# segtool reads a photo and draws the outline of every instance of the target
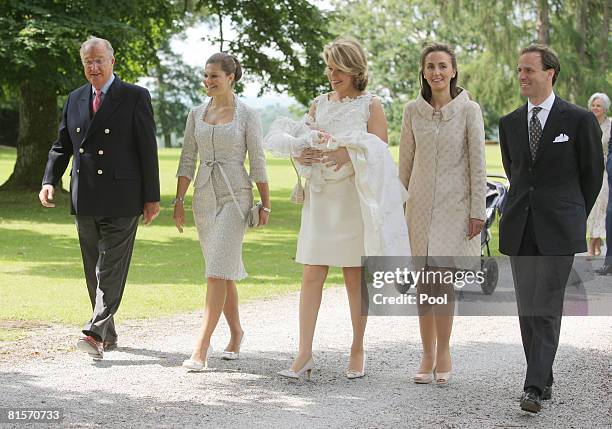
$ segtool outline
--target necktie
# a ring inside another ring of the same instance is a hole
[[[536,155],[537,151],[542,135],[542,127],[540,122],[537,116],[542,109],[541,107],[534,107],[532,110],[532,114],[529,126],[529,143],[532,160],[535,160]]]
[[[97,89],[95,91],[95,96],[93,102],[93,113],[95,114],[98,110],[100,106],[101,102],[101,90]]]

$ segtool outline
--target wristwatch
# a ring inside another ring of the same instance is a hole
[[[174,206],[178,203],[184,203],[184,197],[177,197],[172,200],[171,204]]]

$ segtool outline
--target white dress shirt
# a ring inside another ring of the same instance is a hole
[[[541,124],[542,130],[544,129],[546,122],[553,105],[555,98],[554,92],[551,92],[550,96],[543,102],[537,106],[533,104],[528,99],[528,125],[532,117],[532,111],[534,107],[541,107],[541,109],[537,116]]]
[[[102,86],[101,91],[101,95],[100,106],[104,100],[105,96],[109,89],[115,78],[115,74],[111,74],[111,76],[103,86]],[[92,95],[95,99],[95,94],[96,90],[92,84],[91,88],[92,92]],[[92,97],[92,101],[93,103],[93,99]]]

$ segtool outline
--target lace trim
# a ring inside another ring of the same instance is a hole
[[[326,101],[330,103],[345,104],[353,102],[363,98],[369,97],[373,97],[374,95],[369,92],[366,92],[362,94],[355,97],[350,97],[348,96],[343,98],[339,100],[332,100],[329,96],[334,93],[333,92],[329,92],[331,93],[323,94],[323,99],[324,97]]]
[[[332,93],[323,94],[317,98],[317,107],[316,114],[317,120],[322,114],[325,118],[324,123],[331,123],[343,121],[347,118],[349,123],[355,120],[356,118],[361,117],[367,122],[370,116],[370,105],[375,96],[374,94],[368,92],[353,98],[346,97],[342,100],[329,100],[328,96]]]

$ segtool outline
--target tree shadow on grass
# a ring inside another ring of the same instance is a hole
[[[24,275],[66,279],[82,279],[83,275],[80,250],[75,230],[74,238],[48,233],[41,233],[28,230],[17,230],[0,227],[3,243],[0,247],[1,258],[9,263],[30,264],[24,268],[7,270],[6,275],[20,276]],[[199,282],[202,278],[203,258],[199,243],[196,237],[175,236],[163,241],[155,241],[137,237],[128,281],[146,284],[170,284]],[[279,282],[294,282],[300,278],[301,266],[293,261],[296,238],[291,236],[291,231],[279,228],[276,230],[248,232],[242,252],[246,267],[251,276],[249,281],[257,283],[258,276],[263,276],[260,282],[266,282],[272,275]]]
[[[51,209],[42,207],[36,193],[10,192],[3,190],[0,194],[0,223],[7,222],[49,223],[62,224],[74,224],[74,216],[70,214],[70,195],[66,192],[56,192],[54,203],[56,207]],[[273,189],[269,195],[272,201],[274,214],[268,227],[273,229],[277,226],[294,228],[297,234],[299,224],[301,205],[294,204],[289,201],[290,189]],[[174,226],[172,201],[174,194],[166,194],[161,197],[161,209],[160,214],[154,221],[152,225],[169,226]],[[192,190],[187,193],[186,199],[187,225],[193,225],[193,218],[191,210]],[[258,192],[254,190],[255,200]]]

